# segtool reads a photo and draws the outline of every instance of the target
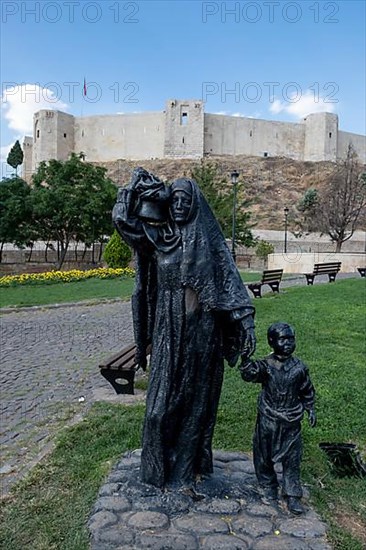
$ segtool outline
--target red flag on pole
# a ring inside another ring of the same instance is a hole
[[[86,96],[87,96],[87,89],[86,80],[84,76],[83,92],[83,95]]]

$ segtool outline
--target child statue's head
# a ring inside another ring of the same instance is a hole
[[[287,357],[291,356],[294,351],[296,347],[295,336],[295,332],[293,328],[289,325],[283,322],[279,322],[271,325],[267,332],[267,336],[268,342],[270,346],[273,350],[276,355],[280,357]]]

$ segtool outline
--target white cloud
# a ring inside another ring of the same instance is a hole
[[[7,87],[3,92],[1,99],[2,113],[3,117],[7,122],[8,128],[22,135],[27,134],[32,134],[34,112],[42,109],[55,110],[59,109],[64,110],[68,108],[68,105],[58,99],[53,90],[41,87],[36,84],[23,84]]]
[[[11,148],[14,144],[16,140],[14,142],[4,146],[1,146],[0,151],[0,161],[2,162],[6,162],[6,160]]]
[[[302,93],[295,93],[291,94],[288,101],[283,101],[273,98],[272,102],[269,108],[269,111],[274,114],[278,114],[282,112],[289,114],[295,118],[299,119],[303,118],[312,113],[327,112],[336,112],[336,103],[330,103],[329,101],[325,101],[321,96],[317,97],[312,90],[307,90]]]

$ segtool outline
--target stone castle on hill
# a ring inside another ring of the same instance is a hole
[[[42,110],[34,114],[33,137],[25,136],[23,146],[24,156],[23,177],[27,178],[36,170],[39,163],[51,159],[66,160],[71,152],[84,153],[88,162],[107,162],[122,159],[134,160],[188,158],[198,159],[208,155],[247,155],[265,157],[281,156],[304,161],[335,161],[345,156],[349,143],[353,144],[361,162],[366,162],[366,137],[342,131],[338,129],[338,116],[329,112],[311,114],[298,123],[270,121],[259,119],[205,113],[203,100],[167,100],[165,111],[77,117],[60,111]]]

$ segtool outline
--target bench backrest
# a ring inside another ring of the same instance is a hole
[[[266,283],[273,282],[281,281],[281,280],[283,273],[283,269],[278,269],[276,270],[264,270],[262,276],[261,282],[264,284]]]
[[[313,269],[314,274],[319,273],[330,273],[328,272],[335,273],[333,272],[338,273],[340,270],[341,266],[341,262],[330,262],[326,263],[320,263],[314,264],[314,271]]]

